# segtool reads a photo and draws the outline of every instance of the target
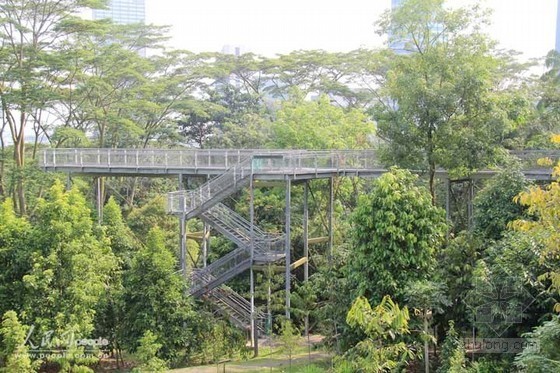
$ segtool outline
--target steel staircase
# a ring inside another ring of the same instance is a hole
[[[190,294],[197,297],[202,297],[212,302],[237,325],[244,328],[251,327],[251,304],[241,296],[223,284],[232,278],[250,268],[253,262],[268,263],[276,261],[285,257],[284,253],[283,236],[268,234],[220,202],[225,198],[248,184],[252,175],[253,157],[249,156],[219,176],[207,182],[195,190],[171,193],[168,197],[168,208],[169,212],[184,214],[186,219],[198,217],[204,221],[237,245],[236,249],[203,268],[193,270],[191,274]],[[255,314],[260,331],[264,331],[262,314]]]
[[[251,305],[247,300],[227,286],[223,285],[213,289],[202,296],[218,307],[220,313],[230,318],[233,323],[239,327],[245,329],[249,329],[251,324]],[[264,323],[265,321],[265,314],[259,311],[255,315],[257,329],[263,334],[265,331]]]
[[[239,163],[231,167],[221,175],[210,180],[195,190],[189,191],[179,191],[168,194],[169,211],[177,211],[177,205],[180,205],[179,210],[184,212],[187,219],[196,217],[213,206],[220,202],[225,198],[248,184],[251,176],[251,170],[253,157],[248,157]]]
[[[244,271],[251,266],[251,233],[250,222],[226,206],[220,203],[201,214],[201,218],[235,243],[239,247],[202,269],[194,269],[192,275],[191,292],[192,296],[199,296],[220,285]],[[254,225],[252,234],[254,238],[254,261],[264,263],[273,262],[284,258],[283,245],[283,236],[269,235]]]

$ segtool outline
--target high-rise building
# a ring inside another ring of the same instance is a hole
[[[560,0],[558,0],[557,9],[556,29],[556,33],[555,50],[558,52],[560,52]]]
[[[108,18],[113,20],[116,23],[123,24],[144,23],[145,19],[145,0],[109,0],[108,5],[108,9],[102,9],[104,10],[97,9],[93,11],[93,19],[104,19]]]
[[[389,44],[389,47],[394,51],[399,54],[403,54],[406,53],[405,50],[405,41],[401,40],[402,41],[394,41]],[[391,3],[391,10],[393,11],[400,6],[403,1],[404,0],[392,0]],[[391,36],[390,34],[389,37]]]

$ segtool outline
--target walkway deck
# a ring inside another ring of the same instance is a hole
[[[350,151],[340,150],[318,151],[294,150],[243,150],[197,149],[180,150],[170,149],[44,149],[39,165],[46,171],[55,171],[103,176],[171,176],[175,175],[194,176],[213,176],[220,175],[230,168],[253,155],[252,171],[256,178],[261,180],[304,179],[324,178],[334,176],[377,176],[387,171],[379,162],[374,151]],[[543,151],[538,150],[512,153],[525,163],[524,172],[529,179],[548,180],[552,178],[552,167],[541,167],[536,165],[536,159],[547,157],[556,162],[560,159],[560,151]],[[473,174],[474,178],[485,178],[495,174],[497,170],[483,170]],[[437,173],[445,177],[447,172],[441,170]]]

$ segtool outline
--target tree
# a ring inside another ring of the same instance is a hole
[[[131,258],[136,248],[135,238],[123,218],[120,206],[116,203],[115,198],[111,196],[103,209],[103,216],[102,225],[105,230],[105,236],[109,239],[112,252],[128,265],[130,265]]]
[[[392,58],[386,74],[386,81],[381,89],[382,98],[374,110],[374,116],[378,123],[378,136],[386,142],[383,148],[385,163],[392,165],[428,171],[430,193],[435,200],[435,172],[440,166],[454,174],[464,174],[472,170],[494,163],[499,158],[502,140],[507,137],[510,130],[523,122],[523,116],[515,116],[515,106],[503,105],[509,95],[509,90],[501,88],[504,81],[514,82],[507,58],[495,55],[492,42],[482,34],[479,27],[486,20],[477,7],[451,10],[443,6],[443,0],[408,0],[395,10],[385,13],[378,22],[379,33],[388,35],[388,45],[403,45],[404,53],[397,53]]]
[[[517,219],[523,218],[525,213],[526,208],[514,201],[515,197],[528,188],[529,182],[518,168],[514,167],[505,169],[491,179],[476,196],[474,202],[474,224],[475,230],[481,234],[484,238],[497,240],[501,238],[506,230],[508,223]]]
[[[527,135],[527,145],[533,148],[548,148],[555,145],[550,143],[549,137],[560,130],[558,126],[560,115],[560,53],[555,50],[551,50],[547,55],[545,61],[545,65],[548,70],[541,77],[539,83],[539,101],[537,105],[538,120],[535,120],[531,130]]]
[[[519,368],[521,372],[529,372],[550,373],[557,372],[560,368],[560,323],[557,315],[550,320],[545,322],[540,326],[536,327],[533,331],[525,335],[529,342],[524,349],[523,352],[516,357],[515,365]]]
[[[29,237],[31,233],[31,226],[27,219],[21,217],[17,217],[13,207],[12,199],[7,198],[0,206],[0,266],[5,269],[0,273],[0,315],[10,310],[21,312],[23,304],[22,294],[24,294],[24,285],[22,281],[23,276],[31,270],[31,265],[30,263],[33,249],[29,244]]]
[[[543,279],[539,279],[539,274],[545,271],[546,265],[539,260],[539,253],[542,249],[532,237],[518,232],[507,232],[501,240],[496,242],[491,242],[481,250],[481,257],[473,268],[471,282],[471,288],[465,293],[462,301],[469,307],[470,311],[466,316],[477,329],[477,333],[483,337],[494,337],[499,336],[517,338],[532,327],[537,325],[542,315],[550,311],[554,304],[554,300],[546,290],[547,285]]]
[[[345,353],[335,367],[335,371],[340,371],[348,366],[343,362],[348,362],[353,371],[374,372],[384,372],[393,371],[407,363],[415,355],[402,340],[398,342],[394,340],[409,333],[408,325],[409,315],[407,307],[401,308],[387,294],[378,305],[372,308],[365,297],[357,297],[347,315],[347,322],[353,327],[358,327],[366,333],[367,338],[361,341],[354,347]]]
[[[19,321],[17,315],[14,311],[8,311],[3,316],[2,323],[0,329],[1,342],[0,355],[5,363],[5,371],[8,372],[28,373],[35,372],[32,366],[30,357],[28,353],[29,347],[25,345],[27,332],[28,328],[22,325]],[[4,371],[1,367],[0,371]]]
[[[447,373],[451,368],[453,364],[453,360],[456,355],[456,351],[461,351],[464,353],[462,344],[458,334],[455,329],[455,325],[454,321],[450,320],[449,323],[449,327],[446,333],[445,339],[441,347],[440,365],[436,371],[438,373]]]
[[[439,282],[431,281],[416,281],[407,285],[406,292],[406,296],[408,305],[414,308],[415,314],[421,317],[423,326],[422,331],[422,338],[424,345],[424,356],[425,372],[429,373],[429,344],[434,343],[437,339],[428,331],[434,314],[440,314],[444,312],[444,308],[451,304],[446,294],[446,290],[445,285]]]
[[[557,293],[560,292],[560,266],[557,259],[560,252],[560,219],[558,219],[560,212],[560,179],[551,183],[545,187],[533,186],[527,191],[520,194],[515,200],[527,208],[528,213],[536,216],[536,220],[521,219],[512,223],[513,228],[530,236],[543,245],[543,249],[539,253],[541,262],[546,263],[550,263],[547,271],[543,276],[551,281],[551,290]],[[553,175],[560,178],[560,165],[556,165]],[[560,143],[560,135],[553,136],[553,142]],[[560,311],[560,303],[556,303],[555,311]]]
[[[445,237],[447,228],[444,211],[432,205],[429,193],[426,189],[415,185],[417,178],[408,171],[393,168],[373,182],[371,193],[362,196],[351,218],[353,229],[351,233],[351,251],[348,257],[347,272],[350,290],[353,294],[362,295],[376,303],[380,302],[384,295],[389,295],[399,301],[403,300],[405,285],[416,280],[425,280],[429,278],[435,265],[436,254]]]
[[[78,338],[87,338],[94,328],[93,321],[97,303],[109,284],[116,260],[103,236],[98,236],[95,230],[90,211],[85,200],[76,187],[67,192],[61,182],[55,182],[45,199],[39,200],[29,243],[34,248],[31,260],[31,270],[22,278],[26,290],[24,299],[25,321],[36,326],[37,333],[52,331],[59,336],[64,333],[72,333]]]
[[[139,342],[139,346],[137,350],[137,355],[141,363],[139,367],[134,369],[133,372],[163,372],[167,370],[167,366],[164,360],[157,357],[157,352],[161,349],[162,345],[157,342],[157,336],[153,334],[149,329],[143,335]]]
[[[157,228],[152,228],[146,238],[146,244],[135,255],[130,269],[124,273],[122,298],[123,306],[123,318],[120,330],[121,339],[132,353],[138,349],[140,339],[149,330],[155,335],[162,345],[158,356],[165,360],[173,360],[178,358],[193,338],[191,326],[196,322],[190,299],[184,294],[187,290],[185,280],[177,271],[178,263],[172,252],[164,246],[164,237],[162,231]]]
[[[304,101],[300,93],[296,93],[295,98],[284,103],[282,107],[277,113],[277,118],[273,125],[272,148],[314,149],[361,149],[370,147],[370,138],[375,130],[374,125],[370,122],[362,111],[356,109],[344,110],[331,104],[329,98],[325,95],[320,96],[318,100],[313,102]]]
[[[300,334],[297,328],[295,328],[290,319],[283,319],[280,324],[279,336],[279,340],[281,344],[283,352],[288,356],[289,362],[289,368],[291,372],[292,360],[292,356],[297,346],[300,339],[301,339]]]
[[[2,0],[0,4],[0,17],[3,21],[0,30],[0,39],[2,47],[0,51],[0,100],[3,117],[7,122],[14,145],[13,155],[17,178],[15,198],[18,212],[23,215],[26,210],[23,176],[22,172],[25,166],[25,137],[30,125],[41,127],[41,111],[52,106],[58,96],[52,89],[52,81],[57,79],[61,61],[60,51],[70,36],[79,27],[85,28],[86,22],[79,20],[76,15],[81,8],[101,6],[104,2],[100,0],[85,1],[71,0],[32,0],[26,1]]]

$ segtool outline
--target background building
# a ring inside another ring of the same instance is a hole
[[[145,22],[146,15],[145,8],[145,0],[109,0],[108,9],[101,10],[97,9],[93,11],[93,19],[103,19],[107,18],[111,19],[116,23],[122,24],[143,23]]]
[[[560,52],[560,0],[558,0],[557,14],[556,23],[556,33],[555,50],[558,52]]]

